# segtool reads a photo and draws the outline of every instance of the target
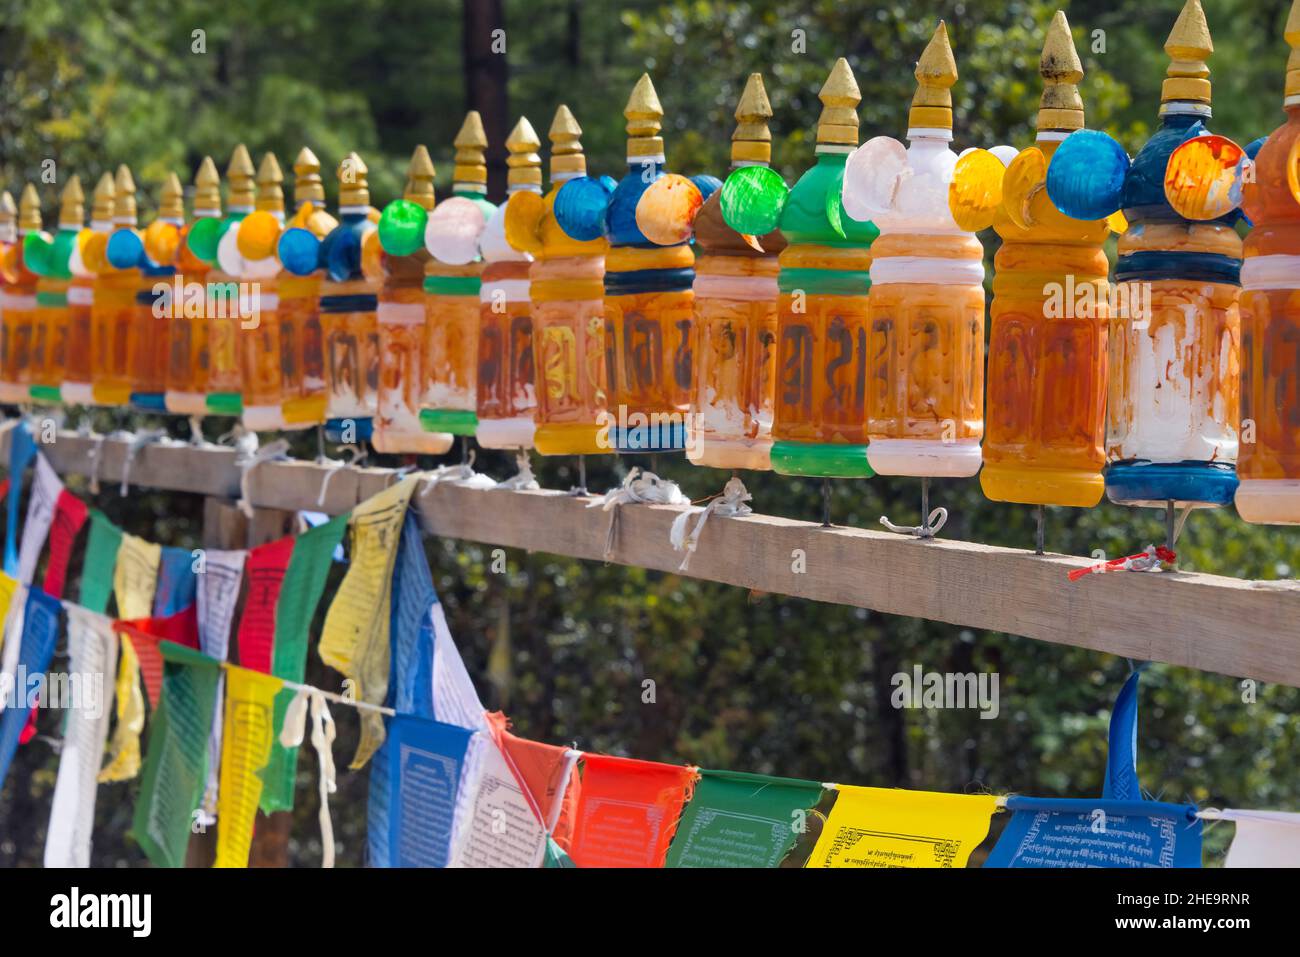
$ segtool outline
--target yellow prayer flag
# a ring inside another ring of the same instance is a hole
[[[18,586],[18,581],[0,571],[0,649],[3,648],[8,621],[11,605]]]
[[[122,633],[116,691],[116,724],[109,747],[110,759],[98,777],[102,783],[132,779],[138,774],[141,763],[140,737],[145,723],[145,709],[138,658],[128,637]],[[124,533],[113,572],[113,585],[119,619],[147,618],[151,615],[161,557],[161,546]]]
[[[274,700],[284,683],[281,679],[259,672],[231,666],[226,674],[224,722],[217,811],[218,829],[215,867],[247,868],[256,815],[263,786],[262,774],[269,760],[274,734]]]
[[[985,839],[998,802],[995,796],[946,794],[847,786],[840,786],[834,805],[806,867],[845,867],[964,868],[972,851]]]
[[[348,570],[327,613],[319,646],[321,660],[351,680],[354,700],[381,705],[387,693],[390,662],[389,640],[392,578],[397,547],[405,515],[417,478],[406,479],[359,505],[351,514],[351,559]],[[350,766],[354,769],[361,768],[384,741],[383,717],[372,710],[361,711],[361,734],[357,752]]]
[[[115,706],[116,724],[109,746],[110,759],[98,776],[99,783],[107,783],[132,779],[139,773],[141,762],[140,736],[145,724],[145,708],[138,659],[128,635],[122,634],[118,673],[115,691]]]
[[[114,569],[113,583],[117,606],[118,618],[127,620],[145,618],[151,615],[161,557],[161,547],[129,534],[124,533]]]

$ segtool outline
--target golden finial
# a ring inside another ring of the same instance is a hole
[[[1294,97],[1300,97],[1300,0],[1295,0],[1286,23],[1284,35],[1287,43],[1292,49],[1288,60],[1285,93],[1288,100]]]
[[[79,176],[74,174],[68,181],[61,193],[59,223],[60,228],[79,229],[83,228],[85,216],[84,199],[84,192],[81,186]]]
[[[407,168],[407,179],[402,198],[418,204],[427,210],[432,210],[435,205],[434,179],[436,171],[427,148],[422,144],[415,148]]]
[[[858,145],[858,118],[857,107],[861,100],[861,92],[846,58],[838,58],[818,95],[823,107],[817,130],[817,143],[821,145],[852,148]]]
[[[219,216],[221,212],[220,177],[214,162],[210,156],[205,156],[196,172],[194,180],[195,191],[193,204],[195,215],[206,214]]]
[[[1084,128],[1084,105],[1077,86],[1084,74],[1065,13],[1058,9],[1048,29],[1040,63],[1040,74],[1045,84],[1041,99],[1036,128],[1041,131],[1074,131]]]
[[[158,219],[184,221],[184,195],[183,188],[178,176],[173,172],[168,174],[161,189]]]
[[[284,197],[282,187],[284,178],[277,159],[273,152],[266,152],[257,172],[257,193],[255,203],[256,209],[274,213],[284,211]]]
[[[580,140],[582,130],[569,108],[563,104],[558,107],[547,135],[551,142],[550,173],[553,183],[584,175],[586,171],[586,160]]]
[[[1162,89],[1162,105],[1174,102],[1186,102],[1209,105],[1212,99],[1210,72],[1206,62],[1214,49],[1209,29],[1200,0],[1187,0],[1163,48],[1171,60]]]
[[[485,191],[487,180],[487,168],[485,158],[485,151],[488,144],[481,117],[478,111],[470,110],[467,115],[454,141],[455,149],[453,180],[458,185],[476,187]]]
[[[340,186],[339,203],[340,208],[351,207],[369,207],[370,197],[367,178],[368,168],[358,153],[354,151],[348,154],[338,167],[337,175]]]
[[[92,221],[103,223],[109,223],[113,217],[115,198],[115,185],[112,173],[104,172],[93,191],[92,216]]]
[[[295,176],[294,200],[296,207],[311,201],[314,205],[323,206],[325,202],[325,195],[322,178],[320,174],[321,165],[319,160],[309,148],[303,147],[297,156],[293,165]]]
[[[752,72],[747,81],[734,115],[738,124],[732,136],[731,157],[732,165],[751,164],[767,165],[771,158],[771,133],[767,122],[773,114],[761,74]]]
[[[33,232],[39,233],[43,228],[40,198],[38,192],[32,184],[28,182],[20,196],[18,226],[20,233]]]
[[[13,198],[9,191],[5,190],[0,196],[0,240],[13,243],[16,239],[15,223],[17,211]]]
[[[507,138],[506,143],[509,154],[507,158],[508,174],[507,181],[509,190],[524,187],[540,187],[542,182],[541,159],[538,150],[541,144],[537,134],[526,117],[522,116]]]
[[[229,206],[232,211],[237,210],[247,212],[255,208],[255,172],[251,157],[245,145],[240,142],[233,151],[226,173],[229,184]]]
[[[935,32],[917,64],[915,76],[919,84],[909,114],[909,128],[942,129],[951,130],[953,125],[951,88],[958,78],[957,68],[944,21],[940,21]]]
[[[662,157],[664,151],[664,143],[660,134],[664,113],[649,74],[644,72],[632,91],[624,111],[626,125],[628,158]]]
[[[113,218],[116,223],[126,225],[136,225],[138,217],[137,203],[135,193],[136,189],[131,172],[125,163],[118,167],[115,178],[115,192],[113,212]]]

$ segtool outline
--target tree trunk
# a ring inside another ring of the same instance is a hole
[[[489,198],[497,202],[504,200],[507,174],[505,140],[509,132],[507,81],[508,77],[507,55],[508,43],[505,31],[503,0],[463,0],[463,58],[466,86],[467,109],[478,110],[482,118],[488,141],[487,157]]]

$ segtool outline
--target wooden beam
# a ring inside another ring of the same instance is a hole
[[[1300,687],[1300,581],[1258,582],[1192,573],[1092,575],[1072,584],[1066,574],[1093,561],[945,539],[925,541],[865,529],[837,528],[754,514],[743,518],[710,518],[686,575],[756,590],[1005,633],[1129,657]],[[423,488],[415,500],[429,534],[603,562],[611,515],[583,499],[556,491],[480,490],[444,483]],[[382,469],[330,469],[310,463],[271,462],[257,467],[248,478],[249,498],[256,507],[319,510],[338,515],[393,482],[395,473]],[[240,479],[232,449],[151,446],[139,451],[131,472],[133,484],[236,498]],[[636,505],[619,508],[612,562],[678,574],[682,556],[669,545],[669,528],[680,507]],[[94,441],[67,432],[42,449],[59,472],[87,474]],[[104,439],[100,482],[120,480],[125,442]],[[7,460],[8,432],[0,433],[0,462]],[[318,504],[321,486],[331,472],[323,505]]]

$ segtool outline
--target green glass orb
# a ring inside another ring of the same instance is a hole
[[[69,265],[73,249],[77,241],[78,231],[69,229],[61,229],[55,234],[51,248],[49,264],[55,276],[59,278],[71,278],[71,271]]]
[[[215,218],[203,218],[194,222],[188,231],[187,244],[190,252],[198,259],[208,263],[215,262],[219,240],[223,232],[223,220]]]
[[[720,198],[721,211],[726,224],[743,235],[763,236],[776,229],[790,190],[777,172],[766,166],[741,167],[731,173],[722,187]]]
[[[378,233],[380,244],[386,253],[396,256],[406,256],[417,252],[424,244],[424,234],[428,217],[426,210],[416,202],[400,198],[388,204],[382,212],[378,225]]]

